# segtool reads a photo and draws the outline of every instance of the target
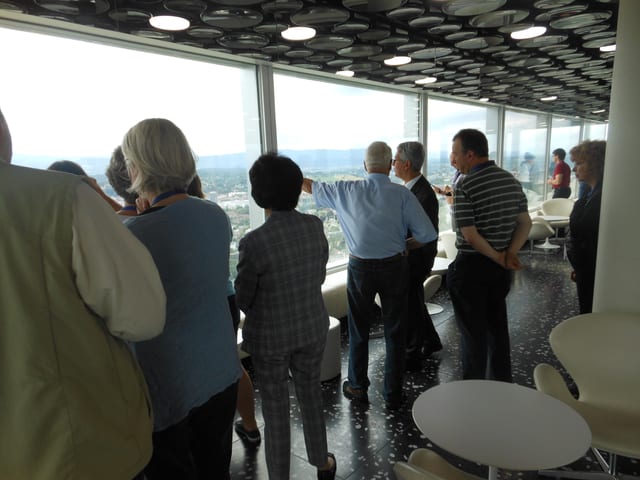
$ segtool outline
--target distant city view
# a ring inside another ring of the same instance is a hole
[[[206,198],[219,204],[229,216],[233,233],[233,239],[231,244],[230,267],[231,276],[235,276],[238,257],[237,243],[250,229],[249,192],[248,171],[253,160],[248,160],[244,154],[230,154],[215,156],[203,156],[198,159],[198,172]],[[283,150],[281,153],[290,157],[300,165],[304,175],[318,181],[326,182],[363,179],[365,175],[363,165],[364,149],[352,150],[313,150],[291,151]],[[311,195],[302,193],[297,209],[302,212],[317,215],[323,222],[330,249],[329,264],[341,263],[349,254],[334,210],[317,208]],[[108,182],[104,172],[107,167],[109,158],[68,158],[82,166],[89,175],[95,178],[105,193],[118,201],[121,201]],[[450,183],[453,171],[449,164],[448,152],[440,152],[439,158],[429,159],[429,165],[434,171],[429,173],[429,180],[434,184],[440,186]],[[45,169],[54,161],[61,158],[51,158],[16,155],[13,164]],[[441,197],[440,230],[449,229],[449,216],[446,204]],[[399,182],[392,171],[390,175],[392,181]]]

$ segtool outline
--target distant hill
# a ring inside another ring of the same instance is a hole
[[[282,150],[278,153],[289,157],[293,160],[304,170],[332,170],[357,167],[361,166],[364,158],[365,149],[345,150],[327,150]],[[198,169],[218,169],[241,168],[248,169],[256,158],[247,158],[246,154],[242,153],[235,154],[202,156],[198,158]]]
[[[315,171],[323,171],[338,170],[357,167],[361,167],[364,159],[365,149],[341,150],[325,149],[323,150],[280,150],[280,154],[290,157],[304,170]],[[38,168],[45,169],[55,161],[64,159],[76,162],[91,176],[104,174],[109,161],[109,157],[69,157],[65,158],[48,156],[23,155],[16,153],[13,159],[14,165],[23,165]],[[245,153],[234,153],[221,155],[205,155],[198,158],[198,169],[234,169],[239,168],[248,169],[256,158],[248,158]]]

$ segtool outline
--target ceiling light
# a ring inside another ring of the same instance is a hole
[[[290,27],[285,30],[281,32],[281,36],[287,40],[294,41],[300,41],[307,40],[313,38],[316,34],[316,29],[309,27]]]
[[[398,66],[407,64],[411,62],[411,57],[407,56],[394,56],[394,57],[384,60],[384,63],[389,66]]]
[[[597,114],[606,112],[605,111],[605,109],[598,109],[600,110],[595,110],[591,112],[593,114]]]
[[[157,16],[152,16],[149,20],[150,25],[156,28],[161,30],[172,31],[178,31],[185,30],[189,28],[190,24],[189,20],[182,17],[175,16],[169,15],[159,15]]]
[[[483,97],[478,100],[481,102],[488,102],[490,99],[487,97]]]
[[[546,33],[546,27],[540,26],[536,26],[525,29],[516,31],[511,33],[511,37],[516,40],[527,39],[538,37]]]
[[[555,95],[551,95],[553,96],[549,96],[540,98],[540,100],[545,102],[557,100],[555,99],[559,98]]]
[[[438,80],[437,79],[436,77],[431,77],[427,76],[427,77],[415,81],[416,84],[421,85],[434,83]]]
[[[601,46],[599,50],[602,52],[611,52],[616,51],[616,44],[611,45]]]
[[[336,75],[347,77],[353,77],[354,75],[354,71],[348,70],[341,70],[336,72]]]

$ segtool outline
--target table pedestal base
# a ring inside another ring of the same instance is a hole
[[[440,305],[432,303],[427,302],[426,305],[429,315],[433,315],[441,313],[444,311],[444,308]]]
[[[539,248],[549,250],[553,250],[561,248],[559,245],[552,244],[549,240],[549,238],[547,238],[543,244],[539,245],[534,245],[535,248]]]

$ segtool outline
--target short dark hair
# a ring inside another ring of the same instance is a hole
[[[266,208],[276,211],[286,211],[295,209],[300,195],[303,181],[303,176],[299,166],[288,157],[272,153],[267,153],[256,160],[249,171],[249,177],[251,185],[251,195],[261,208]]]
[[[459,139],[464,152],[471,150],[479,157],[488,157],[488,141],[485,135],[481,131],[474,129],[462,129],[454,135],[453,140]]]
[[[127,204],[135,204],[138,194],[134,192],[130,192],[131,182],[122,150],[121,146],[118,146],[113,152],[105,174],[109,183],[117,194],[124,199]]]
[[[554,150],[553,149],[552,154],[558,156],[559,159],[564,161],[564,160],[566,156],[566,152],[565,150],[561,148],[558,148]]]
[[[86,172],[82,168],[81,166],[76,163],[72,161],[66,160],[60,160],[52,163],[46,170],[57,171],[67,173],[80,176],[87,176]]]

